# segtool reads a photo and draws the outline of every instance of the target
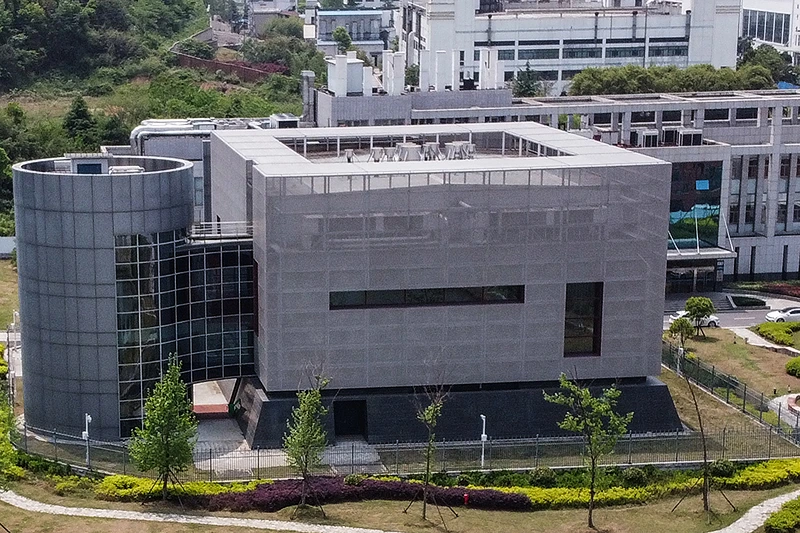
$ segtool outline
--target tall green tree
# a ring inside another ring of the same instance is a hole
[[[686,317],[693,323],[697,333],[705,336],[702,326],[702,320],[713,314],[715,310],[713,303],[708,297],[695,296],[687,299],[685,306],[685,309],[687,313]]]
[[[338,52],[343,54],[351,48],[352,44],[352,40],[346,28],[339,26],[332,31],[332,39],[337,45]]]
[[[81,145],[87,145],[92,143],[95,134],[96,122],[89,110],[85,100],[81,96],[77,96],[73,100],[70,108],[64,118],[63,123],[63,127],[66,132]]]
[[[601,458],[611,453],[620,437],[626,433],[633,414],[620,415],[616,413],[615,408],[621,392],[614,386],[603,390],[600,396],[593,396],[590,390],[569,379],[562,373],[559,379],[560,391],[552,395],[543,393],[546,401],[567,407],[567,412],[563,420],[558,424],[561,429],[581,435],[584,440],[586,453],[589,457],[590,483],[588,513],[588,527],[594,528],[593,515],[598,465]]]
[[[323,423],[323,418],[328,412],[322,401],[322,392],[329,382],[327,378],[319,376],[314,376],[311,389],[297,392],[298,405],[293,407],[291,416],[283,441],[283,448],[287,455],[289,465],[297,471],[302,477],[302,485],[300,503],[295,512],[304,507],[310,490],[310,479],[313,469],[321,465],[323,452],[327,443],[327,436]]]
[[[142,429],[134,429],[129,446],[130,457],[141,471],[155,470],[158,476],[156,483],[161,483],[162,499],[166,501],[169,481],[177,482],[177,474],[186,470],[193,461],[193,452],[197,439],[197,421],[193,412],[186,385],[180,375],[180,363],[172,356],[166,372],[148,396],[144,406],[145,416]]]
[[[287,18],[279,17],[271,20],[267,25],[265,31],[266,34],[277,34],[298,39],[304,39],[304,33],[303,29],[304,25],[303,20],[299,17],[291,17]]]
[[[544,88],[542,83],[539,78],[538,73],[532,69],[529,61],[527,61],[524,69],[518,72],[512,83],[512,92],[515,97],[531,97],[544,95]]]

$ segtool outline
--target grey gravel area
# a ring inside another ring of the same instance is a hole
[[[790,493],[776,497],[758,504],[749,510],[738,520],[729,526],[710,533],[751,533],[763,525],[770,515],[779,509],[785,503],[796,498],[800,497],[800,489]]]
[[[56,515],[129,520],[138,521],[191,524],[227,527],[242,527],[279,532],[318,533],[387,533],[380,530],[338,526],[308,524],[299,522],[290,522],[269,520],[187,515],[130,511],[87,508],[78,508],[42,503],[19,495],[11,491],[0,491],[0,501],[24,510]]]

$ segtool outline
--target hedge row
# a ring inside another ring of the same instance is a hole
[[[224,485],[207,482],[190,482],[181,486],[169,486],[170,497],[177,497],[197,507],[212,510],[248,511],[253,510],[271,512],[299,503],[301,489],[301,480],[282,480],[273,482],[257,481]],[[468,506],[480,509],[519,511],[586,507],[589,497],[588,488],[540,487],[486,487],[470,485],[465,487],[431,487],[429,500],[452,506],[464,506],[464,495],[468,494]],[[318,477],[311,480],[313,493],[322,504],[379,499],[409,501],[420,494],[421,486],[419,480],[401,480],[395,477],[367,478],[363,476],[347,476],[346,478]],[[714,477],[713,484],[721,488],[747,490],[761,490],[800,481],[800,460],[773,460],[752,465],[737,471],[728,471],[729,477]],[[696,477],[687,477],[681,480],[655,483],[636,487],[614,487],[599,491],[596,496],[597,506],[608,506],[643,503],[690,490],[698,492],[701,486]],[[100,499],[125,501],[140,501],[161,496],[151,479],[117,475],[107,477],[96,485],[95,493]]]
[[[800,330],[800,323],[796,322],[765,322],[755,327],[755,330],[760,336],[777,344],[789,346],[793,345],[793,340],[792,333]]]
[[[325,504],[369,500],[395,500],[410,501],[417,497],[421,497],[422,486],[418,483],[403,481],[381,481],[373,479],[366,479],[355,485],[346,484],[343,478],[319,477],[310,480],[310,487],[313,494],[311,501]],[[299,503],[302,486],[302,480],[286,480],[258,486],[255,490],[246,492],[221,494],[205,497],[192,498],[191,502],[210,511],[228,510],[241,512],[254,510],[268,512],[273,512]],[[531,502],[525,495],[503,492],[491,489],[446,488],[435,486],[429,486],[428,501],[453,507],[464,505],[465,494],[468,495],[468,506],[479,509],[491,510],[524,511],[532,510]]]
[[[106,477],[95,486],[95,495],[100,499],[114,501],[143,501],[161,497],[160,487],[155,487],[153,479],[122,475],[113,475]],[[252,491],[261,485],[271,483],[264,480],[256,480],[248,483],[237,483],[225,484],[197,481],[184,483],[180,485],[168,484],[168,494],[170,498],[190,496],[191,497],[209,497],[217,494]]]
[[[772,514],[767,520],[764,525],[765,533],[792,533],[796,531],[800,528],[800,499],[787,502],[783,505],[780,510]]]

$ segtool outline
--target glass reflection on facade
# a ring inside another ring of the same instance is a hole
[[[677,247],[682,249],[699,247],[704,248],[717,246],[718,240],[722,173],[722,161],[707,162],[673,163],[672,174],[670,205],[670,220],[669,229],[671,238],[668,243],[669,248]]]
[[[254,375],[252,272],[252,243],[239,241],[191,243],[183,230],[146,235],[115,236],[120,418],[121,436],[128,437],[133,428],[141,424],[144,400],[165,369],[170,354],[176,354],[187,382]]]

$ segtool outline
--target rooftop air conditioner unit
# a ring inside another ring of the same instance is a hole
[[[659,134],[658,130],[642,129],[632,131],[631,136],[631,145],[640,148],[652,148],[658,146]]]
[[[678,146],[698,146],[702,145],[702,130],[696,129],[683,129],[678,132]]]
[[[662,129],[661,139],[663,144],[669,146],[673,146],[678,145],[679,141],[678,134],[683,128],[680,126],[664,126]]]

